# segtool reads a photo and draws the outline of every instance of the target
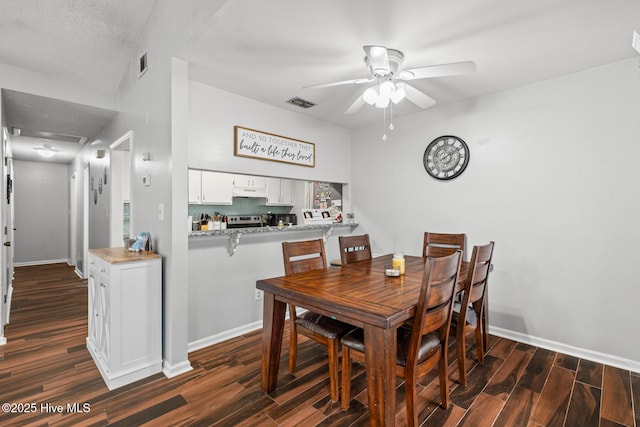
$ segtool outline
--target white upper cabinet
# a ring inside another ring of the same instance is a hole
[[[202,191],[201,179],[202,171],[189,169],[188,174],[188,202],[192,204],[201,203],[201,189]]]
[[[194,170],[189,170],[189,188],[188,195],[189,203],[202,204],[228,205],[232,204],[233,190],[233,180],[234,176],[230,174],[218,172]]]
[[[248,197],[266,197],[266,192],[267,180],[265,177],[246,175],[233,175],[234,180],[233,189],[233,196]]]
[[[293,180],[278,178],[266,178],[266,184],[267,188],[265,205],[274,206],[293,206],[293,192],[294,184]]]

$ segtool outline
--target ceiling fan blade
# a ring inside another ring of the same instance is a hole
[[[389,74],[390,69],[387,48],[382,46],[376,46],[366,45],[368,46],[363,46],[363,48],[371,66],[373,68],[374,74],[385,75]]]
[[[344,114],[353,114],[360,110],[365,103],[364,98],[364,94],[361,94],[350,107],[346,110]]]
[[[436,101],[422,92],[409,85],[404,82],[404,87],[406,94],[406,99],[415,104],[421,108],[425,109],[430,107],[434,105]]]
[[[336,86],[350,84],[361,84],[371,82],[375,80],[374,78],[361,78],[357,79],[347,80],[327,83],[315,85],[304,86],[303,89],[314,88],[320,88]]]
[[[402,80],[409,80],[447,76],[458,75],[472,73],[476,71],[476,64],[472,61],[462,62],[436,65],[417,68],[408,70],[404,70],[400,72],[398,77]]]

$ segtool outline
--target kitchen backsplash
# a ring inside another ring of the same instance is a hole
[[[188,215],[193,217],[194,219],[199,218],[203,213],[212,216],[217,212],[224,215],[258,214],[265,214],[269,212],[274,213],[291,213],[291,207],[281,206],[266,206],[258,204],[258,199],[254,198],[243,198],[233,197],[233,205],[216,205],[190,204],[188,207]]]

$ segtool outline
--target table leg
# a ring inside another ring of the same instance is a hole
[[[261,385],[261,389],[265,392],[271,392],[276,388],[278,375],[285,318],[286,304],[276,300],[274,294],[264,292],[263,319],[262,348]]]
[[[397,341],[396,328],[387,329],[366,325],[364,329],[365,355],[365,365],[367,377],[368,399],[370,415],[370,426],[395,426],[395,415],[396,397],[395,386],[396,382],[395,373]]]

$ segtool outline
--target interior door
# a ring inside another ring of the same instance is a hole
[[[4,306],[5,324],[9,323],[11,303],[13,288],[12,284],[14,272],[14,245],[13,247],[15,226],[14,221],[13,184],[13,166],[11,157],[5,157],[3,172],[2,194],[3,198],[2,202],[3,206],[2,212],[3,214],[2,224],[3,228],[2,265],[3,273],[3,302]]]

